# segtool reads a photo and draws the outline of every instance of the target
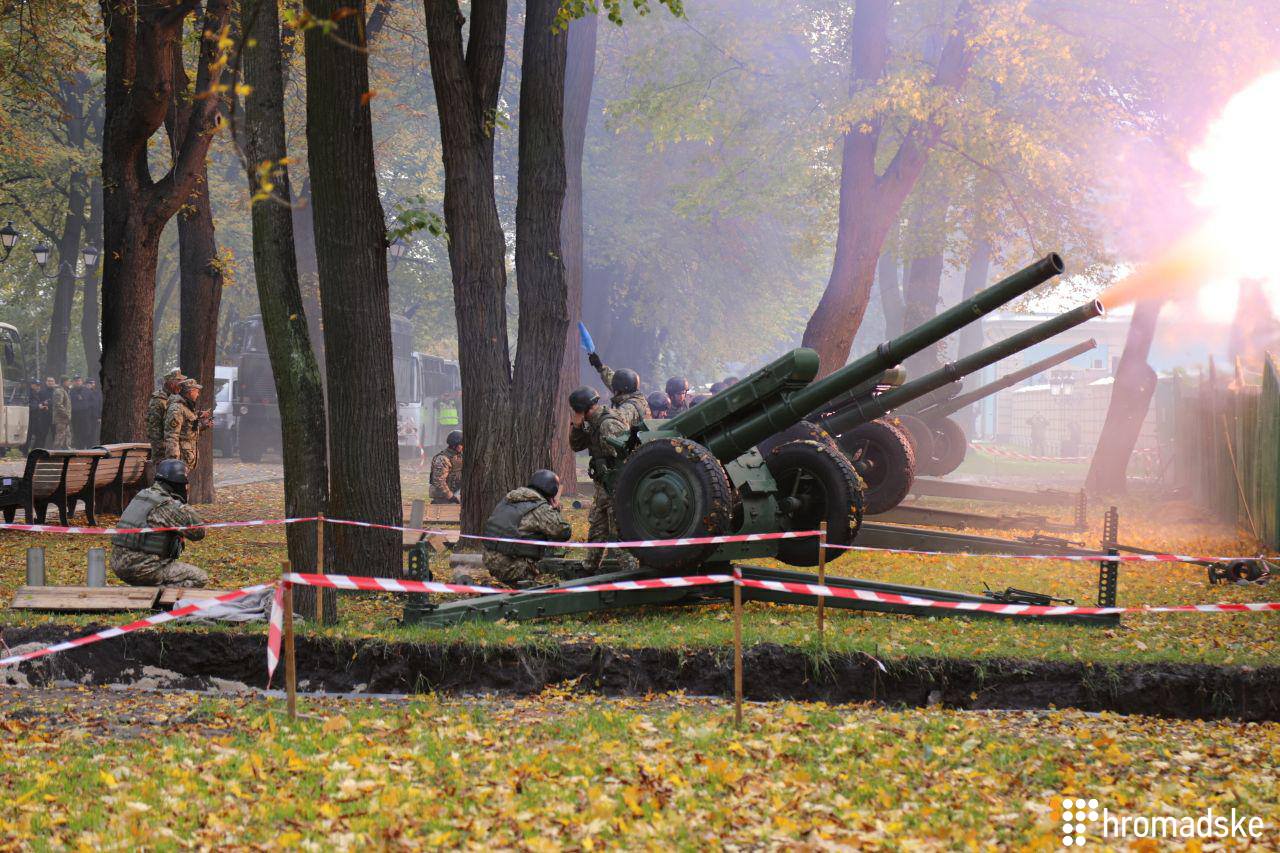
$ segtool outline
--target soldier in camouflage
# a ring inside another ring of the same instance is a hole
[[[52,413],[53,437],[52,448],[57,449],[68,449],[71,445],[71,430],[72,404],[69,391],[71,382],[67,376],[61,376],[59,382],[53,389],[50,401],[50,408]]]
[[[690,406],[689,381],[683,377],[672,377],[667,380],[665,387],[665,392],[671,403],[668,411],[670,418],[687,410]]]
[[[560,486],[559,477],[552,471],[543,469],[533,473],[528,486],[511,490],[491,513],[484,527],[484,536],[506,539],[519,539],[564,542],[572,537],[571,527],[561,514],[557,497]],[[547,546],[508,542],[484,541],[483,567],[501,583],[512,586],[536,582],[539,578],[537,563],[551,549]]]
[[[587,359],[597,371],[606,385],[613,393],[609,406],[629,427],[638,425],[645,419],[652,416],[646,397],[640,391],[640,377],[635,371],[625,367],[616,371],[604,364],[597,353],[591,353]]]
[[[164,436],[164,424],[170,398],[178,394],[181,384],[186,378],[179,369],[174,369],[166,375],[161,385],[149,398],[146,416],[147,437],[151,447],[151,458],[154,463],[158,463],[165,458]]]
[[[593,389],[583,386],[570,393],[570,405],[573,412],[569,439],[571,449],[575,451],[589,450],[591,459],[589,469],[594,485],[594,496],[588,520],[588,539],[593,542],[617,541],[619,537],[612,500],[605,487],[603,480],[609,462],[617,457],[617,450],[605,439],[628,434],[630,427],[619,415],[599,401],[599,396]],[[586,562],[588,569],[598,570],[605,555],[605,549],[590,549]],[[636,560],[628,553],[622,550],[620,558],[625,567],[634,567]]]
[[[186,378],[181,384],[179,393],[171,397],[166,412],[164,424],[164,446],[162,459],[180,459],[190,470],[194,469],[198,460],[198,443],[200,434],[211,425],[211,418],[208,412],[197,411],[197,404],[202,387],[195,379]]]
[[[205,529],[188,530],[135,534],[116,534],[112,536],[111,568],[114,573],[128,585],[143,586],[203,587],[209,578],[199,567],[178,560],[186,540],[197,541],[205,537]],[[157,464],[154,486],[137,493],[117,522],[120,528],[166,527],[182,527],[204,524],[199,515],[186,504],[187,474],[186,466],[179,460],[170,459]]]
[[[460,503],[460,492],[462,481],[464,458],[463,452],[464,448],[463,434],[459,429],[450,432],[446,439],[447,445],[445,449],[434,456],[431,463],[430,484],[430,496],[432,503]]]

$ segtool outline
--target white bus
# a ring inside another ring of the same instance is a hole
[[[22,378],[21,336],[14,326],[0,322],[0,454],[12,447],[22,447],[26,442],[28,423],[27,390]]]

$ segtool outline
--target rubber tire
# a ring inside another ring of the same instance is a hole
[[[921,418],[909,414],[893,415],[889,421],[905,433],[912,444],[912,448],[917,465],[917,469],[923,472],[934,457],[934,438],[932,428]]]
[[[960,424],[949,418],[943,418],[930,424],[934,435],[934,454],[925,473],[932,476],[944,476],[953,472],[962,464],[967,454],[968,440]]]
[[[840,436],[839,441],[841,449],[865,483],[864,496],[864,512],[868,514],[884,513],[900,504],[908,494],[915,477],[916,461],[910,440],[899,428],[884,420],[874,420],[858,426]]]
[[[238,440],[240,461],[244,463],[257,463],[261,461],[264,450],[263,444],[259,438],[253,436],[253,429],[246,434],[239,434]]]
[[[766,439],[758,444],[757,449],[762,456],[767,458],[773,450],[783,445],[797,441],[813,441],[825,444],[833,449],[838,450],[838,446],[833,436],[817,423],[807,420],[802,420]]]
[[[612,494],[619,534],[624,541],[725,535],[731,530],[733,494],[729,479],[722,465],[705,447],[689,439],[671,438],[642,443],[624,462],[614,483]],[[691,521],[679,530],[657,531],[648,527],[638,518],[632,498],[637,494],[646,478],[663,469],[678,475],[694,498],[694,509],[688,513]],[[706,545],[629,548],[642,565],[660,572],[679,573],[698,568],[705,563],[719,546]]]
[[[775,447],[765,458],[766,464],[779,487],[779,499],[790,496],[797,483],[797,472],[804,472],[821,490],[821,506],[804,508],[797,516],[785,518],[784,530],[816,530],[820,521],[827,521],[827,543],[842,545],[852,544],[861,526],[863,510],[863,497],[860,478],[851,464],[840,451],[818,441],[795,441]],[[817,538],[778,540],[778,560],[793,566],[815,566],[820,562]]]

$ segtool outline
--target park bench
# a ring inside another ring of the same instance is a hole
[[[96,449],[106,451],[106,457],[99,462],[95,476],[95,487],[98,503],[115,508],[119,512],[136,493],[149,484],[148,465],[150,454],[150,444],[141,442],[100,445]],[[90,523],[96,525],[96,520]]]
[[[0,500],[0,506],[6,523],[12,523],[19,507],[24,510],[26,523],[45,523],[48,506],[52,504],[58,508],[60,523],[66,527],[80,502],[84,503],[86,516],[91,526],[96,524],[94,513],[97,464],[109,454],[103,448],[75,450],[57,450],[35,449],[29,453],[24,474]]]

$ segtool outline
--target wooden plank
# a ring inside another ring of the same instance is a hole
[[[433,504],[424,505],[423,523],[449,523],[456,524],[460,523],[460,505],[451,503]]]
[[[108,587],[38,587],[24,586],[19,588],[10,606],[15,609],[70,611],[105,611],[152,609],[161,590],[155,587],[112,586]]]
[[[162,587],[155,607],[162,609],[170,609],[179,599],[206,600],[214,598],[234,590],[217,589]]]
[[[977,485],[937,479],[915,478],[910,492],[915,495],[1021,504],[1073,506],[1077,497],[1075,493],[1052,489],[1038,490],[1026,490]]]

